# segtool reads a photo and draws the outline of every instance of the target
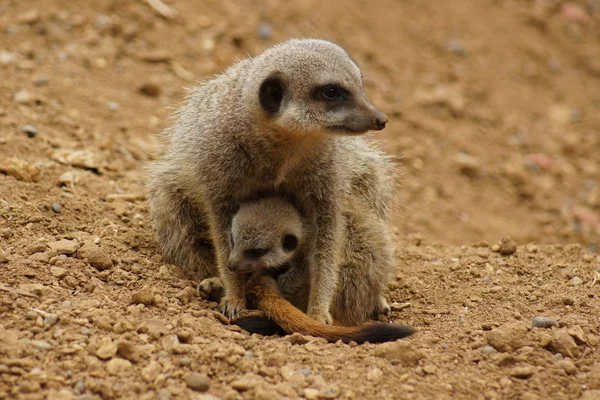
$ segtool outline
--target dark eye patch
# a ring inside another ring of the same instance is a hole
[[[258,259],[262,257],[268,253],[270,249],[262,248],[253,248],[255,249],[250,249],[245,251],[244,253],[245,257],[254,259]]]
[[[288,234],[284,236],[282,240],[282,246],[285,251],[288,252],[292,251],[296,249],[298,245],[298,240],[296,236],[292,234]]]

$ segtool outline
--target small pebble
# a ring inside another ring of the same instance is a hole
[[[456,39],[449,39],[446,44],[446,48],[452,53],[457,55],[464,56],[466,52],[463,44],[460,40]]]
[[[50,269],[51,274],[55,277],[60,279],[67,275],[67,271],[66,269],[54,266],[53,265]]]
[[[113,342],[109,342],[101,346],[96,352],[96,356],[99,358],[104,360],[113,358],[117,354],[118,348],[117,344]]]
[[[562,303],[565,305],[573,306],[575,304],[575,300],[573,298],[569,297],[565,297],[562,299]]]
[[[44,341],[38,340],[33,340],[29,342],[31,343],[30,344],[37,349],[42,350],[49,350],[53,348],[53,346],[49,343]]]
[[[510,255],[514,254],[517,250],[517,244],[511,239],[507,237],[503,237],[499,244],[498,252],[502,255]]]
[[[585,262],[591,263],[595,258],[596,256],[594,254],[590,253],[587,253],[582,256],[582,260]]]
[[[20,89],[22,90],[17,91],[12,99],[16,102],[20,104],[26,104],[30,103],[33,99],[31,94],[25,89]]]
[[[45,326],[50,327],[56,324],[57,323],[59,318],[58,317],[56,314],[49,313],[45,315],[44,320],[43,322]]]
[[[522,379],[526,379],[530,377],[536,373],[536,368],[532,366],[525,366],[521,367],[516,367],[511,370],[510,373],[511,376],[517,378]]]
[[[554,326],[558,326],[558,323],[553,319],[549,317],[543,317],[537,316],[539,317],[534,317],[532,321],[532,328],[544,328],[548,329]]]
[[[132,368],[132,364],[130,361],[120,358],[114,358],[108,361],[106,365],[106,369],[110,374],[119,376],[126,375]]]
[[[260,39],[266,40],[270,39],[272,35],[272,29],[270,25],[266,23],[260,23],[258,27],[258,35]]]
[[[57,203],[53,203],[51,206],[52,211],[54,211],[56,213],[60,213],[61,209],[61,206]]]
[[[582,279],[577,276],[574,276],[569,282],[570,285],[575,287],[581,285],[582,283]]]
[[[187,386],[193,390],[201,392],[207,392],[210,386],[210,380],[207,375],[201,373],[193,372],[188,374],[183,378]]]
[[[489,355],[496,351],[492,346],[487,345],[482,347],[481,346],[480,352],[485,355]]]
[[[107,107],[109,110],[114,112],[119,110],[120,107],[118,103],[113,102],[109,102],[107,105]]]
[[[25,125],[22,129],[22,132],[26,134],[29,138],[33,138],[37,136],[38,135],[38,131],[33,125],[27,124],[29,125]]]
[[[557,362],[557,366],[564,370],[568,375],[573,375],[577,373],[577,368],[573,362],[569,359],[564,359]]]

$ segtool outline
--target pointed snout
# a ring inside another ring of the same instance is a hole
[[[388,121],[388,119],[387,115],[380,111],[376,111],[376,112],[373,118],[373,130],[375,130],[379,131],[384,129]]]

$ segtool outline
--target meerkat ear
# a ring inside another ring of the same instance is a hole
[[[285,89],[283,82],[278,75],[272,75],[265,79],[262,83],[259,90],[259,97],[262,108],[268,115],[276,115],[280,110],[284,95]]]

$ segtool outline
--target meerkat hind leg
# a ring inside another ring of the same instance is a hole
[[[378,315],[381,314],[388,316],[391,314],[391,308],[386,299],[383,295],[380,295],[378,301],[376,312]]]

